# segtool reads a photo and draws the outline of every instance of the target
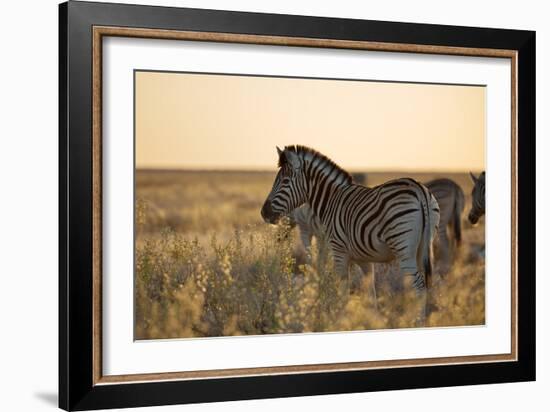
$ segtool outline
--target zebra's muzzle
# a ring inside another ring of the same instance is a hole
[[[266,201],[263,206],[261,210],[261,215],[263,219],[266,223],[275,224],[277,223],[281,216],[279,213],[274,212],[271,206],[271,202],[270,201]]]

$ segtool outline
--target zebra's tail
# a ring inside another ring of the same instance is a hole
[[[426,288],[431,288],[432,266],[432,246],[434,234],[439,223],[439,206],[437,201],[427,188],[425,189],[427,204],[423,205],[423,208],[425,212],[425,219],[418,254],[425,277]]]
[[[456,247],[460,246],[462,240],[461,223],[461,218],[462,212],[464,208],[464,197],[463,193],[461,189],[459,189],[455,196],[454,202],[452,223],[454,236],[456,243]]]

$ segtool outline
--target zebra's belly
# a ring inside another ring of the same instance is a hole
[[[357,261],[366,261],[376,263],[382,263],[391,261],[395,258],[390,248],[384,243],[380,241],[376,241],[372,243],[374,247],[373,249],[367,249],[366,255],[363,251],[357,250],[354,251],[352,258]]]

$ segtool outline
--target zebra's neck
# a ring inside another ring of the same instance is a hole
[[[351,185],[351,179],[348,173],[332,162],[328,162],[324,159],[313,158],[310,160],[306,159],[306,164],[305,169],[308,182],[308,203],[315,215],[326,225],[330,219],[328,206],[337,194],[343,189]]]

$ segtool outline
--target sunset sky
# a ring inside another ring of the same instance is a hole
[[[275,146],[301,144],[315,148],[349,170],[410,171],[457,171],[480,170],[485,169],[485,87],[465,86],[299,79],[171,73],[136,72],[136,167],[144,168],[274,170],[277,158]]]

